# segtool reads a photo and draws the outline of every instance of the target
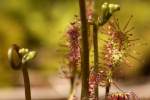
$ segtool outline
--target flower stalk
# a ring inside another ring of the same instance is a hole
[[[23,67],[25,68],[22,68],[23,75],[24,81],[25,90],[25,94],[26,100],[31,100],[31,94],[30,83],[29,76],[27,68]]]
[[[8,53],[8,59],[10,64],[12,68],[12,69],[17,70],[22,70],[24,82],[25,90],[25,96],[26,100],[31,100],[31,96],[30,83],[28,71],[26,66],[25,65],[26,63],[35,57],[36,53],[35,51],[29,51],[28,49],[24,48],[20,48],[18,45],[14,44],[9,48]]]
[[[99,14],[97,14],[97,10],[96,7],[97,9],[97,4],[94,5],[94,11],[95,9],[94,14],[94,15],[93,19],[94,17],[93,21],[94,19],[93,24],[93,40],[94,56],[94,71],[97,75],[98,72],[99,66],[100,68],[99,63],[99,58],[98,51],[99,53],[98,48],[98,29],[104,25],[109,19],[115,11],[119,10],[121,8],[117,5],[115,4],[111,4],[105,3],[101,6],[102,13],[100,17],[99,18]],[[95,98],[98,99],[98,83],[94,84],[96,85],[94,90]],[[106,88],[107,93],[106,94],[110,93],[109,92],[110,85],[108,81],[108,85],[107,83]]]
[[[98,28],[96,24],[94,22],[93,29],[93,40],[94,54],[94,72],[97,73],[98,73],[98,66],[99,68],[98,60],[99,56],[98,58]],[[98,100],[98,83],[96,87],[95,85],[95,96]]]
[[[81,42],[81,71],[82,83],[81,96],[81,100],[89,100],[88,95],[89,83],[88,85],[89,79],[89,48],[88,35],[87,20],[86,15],[85,0],[79,0],[80,15],[81,21],[81,39],[82,37]]]

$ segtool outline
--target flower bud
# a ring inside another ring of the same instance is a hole
[[[120,10],[120,6],[116,4],[112,4],[104,3],[101,7],[102,13],[100,17],[99,24],[102,25],[106,23],[112,15],[113,13],[119,10]]]
[[[109,13],[111,14],[115,12],[116,11],[120,10],[120,6],[116,4],[109,4]]]
[[[11,66],[14,70],[19,70],[21,67],[21,63],[22,65],[21,60],[21,55],[19,53],[19,49],[20,47],[15,44],[13,44],[8,50],[8,59]]]
[[[26,63],[26,62],[31,60],[36,56],[36,52],[34,51],[29,51],[29,52],[25,54],[22,58],[22,62],[23,64]]]
[[[21,69],[22,64],[24,64],[28,61],[29,61],[35,57],[36,53],[35,51],[30,51],[26,48],[21,48],[15,44],[13,44],[8,50],[8,59],[12,68],[15,70],[17,70]]]

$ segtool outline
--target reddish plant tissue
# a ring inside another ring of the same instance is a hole
[[[111,94],[108,96],[108,100],[140,100],[135,93],[131,92],[127,93],[120,93],[118,92],[116,93]]]
[[[98,86],[98,84],[97,80],[98,82],[97,78],[97,74],[93,72],[93,73],[90,74],[89,83],[89,98],[91,98],[93,100],[98,100],[98,98],[96,98],[95,93],[94,91],[97,86]]]
[[[90,100],[98,100],[98,98],[96,98],[95,93],[94,91],[97,86],[100,85],[98,86],[103,86],[104,87],[106,83],[107,75],[107,73],[105,69],[101,70],[103,69],[99,69],[98,73],[94,72],[96,71],[91,70],[90,74],[89,83],[89,96]]]
[[[131,19],[131,16],[128,21],[124,27],[123,30],[121,30],[119,25],[118,20],[114,19],[107,22],[102,28],[102,32],[110,37],[106,40],[102,50],[102,62],[101,66],[98,71],[98,73],[96,73],[92,70],[90,71],[89,86],[89,97],[93,99],[91,100],[97,100],[99,99],[95,97],[95,93],[94,92],[95,88],[99,85],[104,87],[106,86],[108,81],[109,81],[111,85],[112,77],[112,72],[114,67],[121,65],[119,64],[123,62],[126,63],[127,61],[126,57],[128,56],[127,53],[131,45],[131,39],[132,34],[127,34],[134,28],[127,29],[127,25],[128,25]],[[131,92],[129,93],[114,93],[110,95],[108,100],[139,100],[135,94],[136,93]],[[130,66],[129,64],[128,66]]]
[[[78,22],[74,22],[72,23],[71,23],[69,28],[67,32],[68,38],[68,46],[70,50],[69,51],[68,55],[68,59],[70,63],[69,62],[69,66],[77,66],[78,62],[79,64],[80,56],[80,45],[79,40],[80,42],[79,38],[80,36],[80,32],[79,23]]]
[[[72,22],[70,24],[66,32],[65,31],[65,35],[66,41],[64,45],[67,50],[66,56],[65,56],[67,61],[63,67],[62,65],[62,72],[65,76],[65,78],[70,78],[75,76],[72,75],[75,74],[77,70],[76,70],[79,65],[80,67],[80,49],[81,51],[80,46],[80,22],[77,16],[75,16],[75,20]],[[74,70],[74,73],[73,72]]]
[[[134,28],[127,29],[127,27],[132,17],[133,16],[131,16],[122,30],[121,29],[119,25],[118,20],[115,19],[115,18],[104,25],[104,31],[105,29],[104,33],[109,36],[109,39],[106,41],[105,42],[106,44],[104,45],[103,52],[103,59],[104,63],[103,66],[104,66],[109,69],[111,70],[109,71],[114,71],[111,69],[115,68],[115,67],[120,65],[120,63],[125,62],[125,64],[127,60],[126,58],[128,55],[128,53],[127,53],[131,45],[131,38],[132,34],[128,34],[128,32],[129,32]],[[109,95],[108,100],[139,100],[139,99],[136,95],[135,93],[131,92],[127,93],[114,93]],[[112,79],[111,77],[113,76],[108,76],[106,77]],[[108,74],[106,75],[110,75],[112,74]]]
[[[119,65],[119,63],[124,62],[126,63],[127,62],[126,59],[127,55],[128,57],[127,53],[129,49],[129,48],[131,45],[131,39],[130,39],[132,35],[133,34],[128,34],[128,32],[129,32],[134,28],[132,28],[128,30],[127,31],[127,26],[129,22],[131,18],[131,16],[129,20],[129,21],[128,21],[123,29],[124,30],[121,30],[117,19],[116,21],[116,18],[115,18],[104,25],[103,29],[103,33],[104,33],[109,36],[109,38],[106,42],[105,40],[106,44],[105,43],[103,53],[104,65],[105,65],[109,67],[111,67]]]

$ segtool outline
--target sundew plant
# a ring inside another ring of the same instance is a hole
[[[119,86],[115,81],[114,76],[114,72],[119,71],[117,68],[124,64],[127,66],[130,66],[130,62],[127,57],[130,57],[135,59],[132,55],[128,53],[133,45],[137,39],[134,39],[133,35],[131,32],[134,28],[129,25],[132,20],[133,16],[129,16],[126,21],[124,26],[120,25],[121,21],[120,22],[115,13],[120,13],[121,9],[120,5],[108,2],[104,2],[104,0],[78,0],[79,12],[81,13],[73,15],[74,19],[70,22],[69,21],[67,29],[64,33],[64,38],[65,42],[62,43],[61,46],[66,49],[63,60],[63,64],[61,64],[61,76],[69,80],[70,84],[70,89],[68,92],[69,94],[67,100],[141,100],[133,91],[125,91],[119,87]],[[33,59],[36,55],[36,51],[32,51],[27,48],[22,48],[16,44],[13,44],[8,50],[8,60],[12,69],[16,71],[22,71],[24,81],[25,95],[26,100],[32,100],[30,85],[30,81],[28,71],[27,63]],[[116,87],[118,92],[111,92],[112,85]],[[81,96],[77,95],[78,90],[78,86],[81,86]],[[98,87],[101,87],[105,89],[103,96],[99,95],[102,90]],[[102,34],[105,38],[101,37]]]
[[[128,24],[130,23],[132,16],[130,17],[122,29],[120,25],[118,24],[120,23],[116,17],[115,19],[114,13],[119,13],[120,7],[118,4],[113,4],[105,2],[101,5],[99,5],[100,0],[95,0],[97,1],[91,0],[79,0],[80,14],[81,15],[75,15],[75,21],[71,22],[66,33],[65,34],[67,42],[65,43],[65,47],[68,48],[68,52],[66,56],[67,60],[67,64],[68,65],[64,66],[68,68],[67,72],[63,70],[65,76],[69,76],[70,77],[66,77],[70,80],[70,94],[68,100],[75,100],[80,98],[77,98],[75,93],[75,89],[78,84],[76,83],[80,78],[82,87],[81,90],[81,96],[80,100],[99,100],[104,99],[104,97],[99,97],[99,87],[105,87],[105,96],[105,100],[140,100],[134,92],[127,92],[120,89],[118,85],[114,82],[113,77],[113,73],[118,66],[122,63],[127,63],[125,64],[129,65],[129,60],[128,62],[127,57],[132,55],[128,55],[128,50],[129,51],[133,41],[137,41],[132,38],[132,34],[130,33],[134,27],[128,28]],[[111,85],[117,86],[115,87],[118,88],[118,92],[114,93],[110,93]],[[100,40],[99,35],[103,34],[106,35],[107,39],[101,39]],[[102,43],[100,42],[104,42],[101,49],[99,47]]]

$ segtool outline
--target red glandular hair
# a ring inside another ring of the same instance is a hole
[[[74,67],[78,65],[79,64],[80,56],[80,42],[79,44],[80,40],[79,39],[80,35],[80,31],[79,24],[76,22],[72,22],[74,23],[71,23],[69,27],[67,33],[66,31],[68,39],[68,43],[66,44],[68,44],[69,52],[68,54],[69,66],[74,66]]]
[[[80,21],[77,16],[75,16],[75,20],[72,22],[70,24],[66,32],[65,31],[65,35],[64,35],[66,40],[65,45],[63,42],[63,47],[64,45],[67,50],[67,52],[65,56],[66,57],[65,60],[67,62],[63,62],[62,70],[61,70],[63,74],[64,74],[66,78],[70,78],[75,76],[72,75],[76,75],[75,74],[77,70],[75,70],[79,67],[77,66],[80,66]]]
[[[126,57],[128,56],[127,53],[131,45],[131,38],[132,34],[127,34],[134,28],[127,29],[127,27],[132,17],[133,16],[131,16],[122,30],[119,25],[117,18],[116,20],[115,18],[107,22],[102,28],[102,33],[103,33],[109,37],[108,40],[106,40],[101,53],[101,61],[100,67],[98,73],[96,73],[93,71],[92,70],[90,74],[89,85],[89,93],[91,98],[95,100],[97,100],[94,95],[94,90],[97,85],[99,85],[105,87],[108,82],[110,82],[111,85],[112,79],[112,74],[113,68],[114,68],[119,65],[119,64],[123,62],[126,63],[127,61]],[[119,100],[117,99],[111,99],[114,100]]]
[[[140,100],[135,93],[131,92],[123,93],[115,92],[117,93],[113,93],[108,96],[107,100]]]
[[[119,65],[119,63],[123,62],[127,62],[124,60],[126,60],[128,49],[130,48],[131,44],[131,39],[130,39],[132,35],[133,34],[128,34],[128,32],[129,32],[134,28],[129,28],[131,29],[127,30],[127,26],[131,18],[131,16],[129,20],[126,24],[122,30],[121,30],[118,22],[115,18],[104,25],[103,30],[104,34],[108,35],[109,37],[109,38],[106,42],[103,49],[103,55],[104,65],[108,67],[111,67]]]
[[[90,100],[98,100],[98,98],[96,98],[94,90],[95,90],[95,89],[98,85],[103,86],[105,86],[105,84],[107,77],[107,71],[103,69],[103,70],[97,72],[99,73],[97,73],[93,70],[92,69],[90,73],[89,84],[89,94]]]

